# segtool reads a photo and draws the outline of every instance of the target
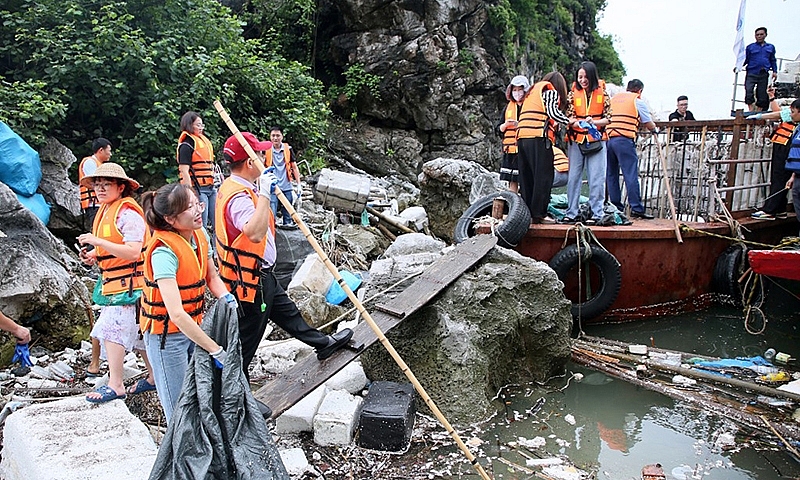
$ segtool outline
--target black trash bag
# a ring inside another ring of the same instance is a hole
[[[256,403],[243,372],[236,310],[222,301],[217,303],[205,313],[202,329],[226,348],[227,356],[223,371],[215,368],[212,357],[198,346],[190,363],[178,402],[149,477],[150,480],[240,479],[289,480],[288,474]]]

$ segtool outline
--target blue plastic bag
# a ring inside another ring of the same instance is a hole
[[[38,153],[4,123],[0,121],[0,182],[4,183],[16,193],[29,197],[35,194],[42,178],[41,162]]]
[[[345,292],[338,282],[334,281],[329,288],[326,294],[326,301],[331,304],[338,305],[344,301],[347,297]],[[356,274],[355,275],[348,271],[344,270],[339,273],[353,292],[362,284],[362,279],[360,275]]]
[[[31,360],[29,351],[28,344],[17,344],[15,350],[14,356],[12,358],[12,363],[16,363],[19,362],[21,366],[25,367],[29,367],[33,365]]]
[[[51,208],[42,195],[37,193],[31,196],[25,196],[17,193],[16,195],[21,204],[30,210],[41,220],[44,225],[48,224],[51,211]]]
[[[578,123],[581,128],[587,129],[590,136],[596,140],[600,140],[602,138],[602,134],[598,130],[594,124],[582,120],[578,122]]]

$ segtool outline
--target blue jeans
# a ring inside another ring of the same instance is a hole
[[[168,334],[164,349],[161,349],[161,335],[144,332],[144,340],[147,354],[152,367],[158,396],[168,424],[177,404],[182,388],[185,375],[195,348],[194,342],[180,332]]]
[[[199,200],[206,206],[202,214],[203,224],[204,228],[210,226],[213,231],[214,227],[214,213],[216,201],[217,190],[212,184],[207,186],[203,186],[198,189],[194,188]]]
[[[619,180],[621,170],[628,196],[628,202],[633,212],[644,213],[644,207],[641,202],[641,198],[638,175],[638,158],[634,140],[623,136],[609,138],[607,145],[607,174],[606,179],[609,201],[622,211],[624,207],[621,202],[621,188]]]
[[[270,203],[273,214],[277,221],[278,210],[279,206],[279,202],[278,198],[276,194],[272,193],[270,199]],[[293,223],[293,222],[288,212],[282,204],[280,206],[280,211],[282,212],[283,220],[283,224],[285,225]],[[294,198],[293,196],[293,192],[290,188],[289,190],[281,190],[286,197],[291,204]]]
[[[563,172],[555,171],[554,173],[553,188],[560,187],[567,185],[569,172]]]
[[[569,175],[567,187],[568,205],[566,216],[574,219],[578,215],[583,173],[585,169],[589,188],[589,203],[592,213],[592,218],[596,220],[602,219],[604,212],[606,165],[606,142],[600,141],[603,145],[602,150],[588,156],[584,156],[577,143],[571,141],[568,147],[569,169]]]

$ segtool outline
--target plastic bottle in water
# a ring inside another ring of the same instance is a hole
[[[775,349],[771,348],[770,348],[765,351],[764,356],[765,359],[770,362],[774,362],[773,361],[777,353]]]

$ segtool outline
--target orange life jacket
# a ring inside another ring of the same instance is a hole
[[[609,137],[624,136],[628,138],[635,139],[640,122],[638,110],[635,103],[639,95],[633,92],[622,92],[615,95],[611,98],[611,119],[606,128]]]
[[[520,113],[518,126],[516,130],[517,134],[517,139],[526,138],[537,138],[544,137],[546,130],[551,130],[550,126],[552,122],[548,122],[549,118],[546,112],[542,95],[543,91],[550,90],[554,90],[553,85],[545,81],[540,81],[533,85],[528,93],[524,98]]]
[[[567,156],[561,149],[557,147],[553,147],[554,157],[554,167],[556,171],[563,173],[569,171],[569,161]]]
[[[222,184],[217,195],[215,222],[215,230],[220,266],[220,276],[227,285],[230,291],[234,292],[240,301],[254,303],[259,284],[262,260],[267,243],[267,235],[275,236],[275,223],[271,209],[268,209],[269,221],[268,232],[259,242],[253,243],[242,231],[234,239],[228,238],[227,222],[225,218],[228,204],[234,196],[240,193],[248,193],[255,205],[258,200],[257,195],[253,190],[241,184],[232,178],[228,178]]]
[[[787,145],[790,139],[796,124],[789,122],[783,122],[777,125],[770,138],[772,142],[783,145]]]
[[[605,82],[599,79],[599,86],[588,96],[586,90],[578,89],[575,82],[572,86],[572,101],[575,112],[575,116],[580,120],[590,117],[595,121],[599,120],[603,118],[605,97]],[[599,141],[588,135],[588,130],[576,124],[569,127],[568,135],[571,140],[577,143],[583,143],[587,138],[589,142]]]
[[[195,250],[187,240],[177,233],[167,231],[155,230],[144,254],[144,283],[140,321],[140,327],[143,332],[149,330],[153,334],[174,333],[181,331],[175,324],[169,322],[169,316],[160,291],[154,279],[152,260],[153,251],[159,246],[167,246],[174,252],[179,261],[176,279],[184,311],[198,324],[202,322],[208,261],[209,245],[202,230],[194,230],[193,237],[198,250]]]
[[[294,177],[294,170],[292,167],[294,161],[291,154],[292,152],[291,148],[286,142],[282,142],[282,147],[286,169],[287,179],[291,182],[297,182],[300,180]],[[273,165],[273,152],[271,148],[265,152],[265,168],[268,168]]]
[[[518,150],[516,138],[516,126],[512,126],[507,128],[503,134],[502,144],[504,153],[511,154],[516,154]],[[509,102],[505,111],[504,119],[517,121],[519,120],[520,106],[513,100]]]
[[[96,249],[97,257],[97,263],[101,273],[102,295],[110,295],[127,291],[131,294],[134,289],[141,289],[143,285],[142,270],[142,258],[132,262],[115,256],[98,245]],[[95,236],[120,245],[124,244],[123,237],[116,224],[117,219],[124,206],[133,209],[144,219],[143,210],[135,200],[129,197],[123,197],[110,204],[102,204],[95,217],[92,231]]]
[[[193,185],[202,187],[213,184],[213,161],[214,157],[213,148],[208,138],[204,135],[196,135],[183,131],[180,136],[178,142],[178,151],[187,136],[191,137],[194,141],[194,147],[192,157],[192,163],[190,167],[190,174],[192,178]]]
[[[84,157],[79,165],[78,171],[78,175],[80,206],[84,211],[92,207],[98,207],[99,203],[93,189],[81,185],[81,181],[84,177],[84,169],[85,163],[89,160],[91,160],[99,166],[100,162],[93,155],[88,157]]]

